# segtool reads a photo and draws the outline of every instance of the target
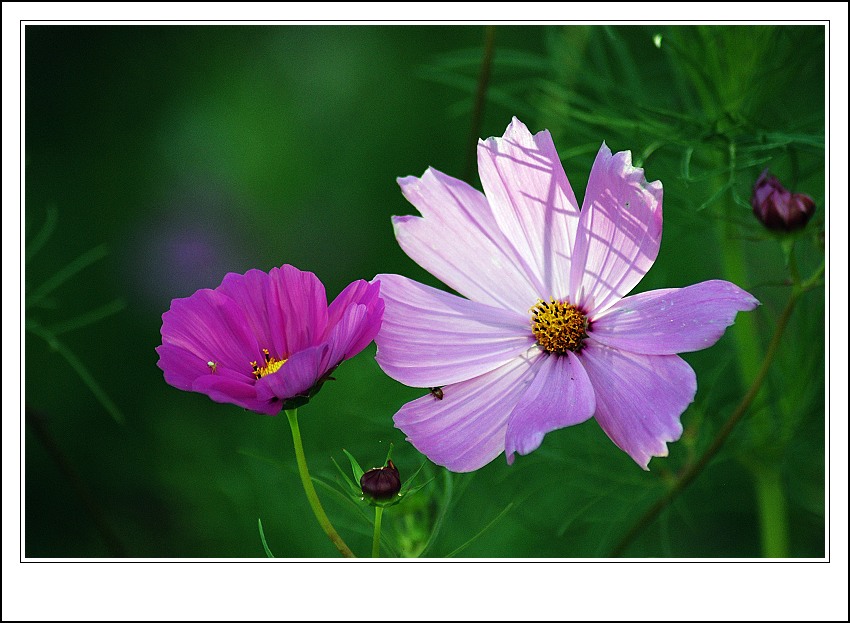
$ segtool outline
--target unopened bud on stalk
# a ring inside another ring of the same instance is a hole
[[[385,467],[373,468],[363,473],[360,479],[360,484],[363,494],[376,501],[386,501],[398,494],[401,488],[401,482],[399,472],[390,459]]]
[[[815,204],[812,198],[807,195],[799,193],[792,193],[782,186],[776,177],[769,174],[766,168],[759,177],[754,187],[751,202],[755,216],[769,229],[789,232],[803,228],[814,214]]]

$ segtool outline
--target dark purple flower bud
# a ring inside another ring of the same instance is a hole
[[[754,214],[768,229],[788,232],[803,228],[814,214],[815,204],[810,196],[799,193],[792,193],[785,189],[775,176],[767,174],[769,169],[765,169],[758,179],[754,187],[751,201]]]
[[[390,459],[385,467],[373,468],[363,473],[360,479],[360,484],[363,494],[377,501],[385,501],[392,498],[401,490],[401,482],[399,472]]]

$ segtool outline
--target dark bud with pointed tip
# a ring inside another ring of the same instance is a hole
[[[799,193],[792,193],[783,187],[776,177],[769,174],[766,168],[758,179],[754,187],[751,202],[754,214],[768,229],[789,232],[803,228],[814,214],[815,204],[810,196]]]
[[[401,490],[401,482],[399,472],[390,459],[385,467],[373,468],[363,473],[360,479],[360,485],[364,495],[376,501],[385,501],[393,498]]]

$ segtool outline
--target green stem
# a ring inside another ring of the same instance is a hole
[[[379,506],[375,506],[375,516],[374,531],[372,549],[372,557],[376,558],[380,557],[380,538],[382,518],[383,511],[383,507]]]
[[[758,368],[763,350],[757,331],[756,316],[752,314],[742,314],[735,318],[735,329],[732,335],[740,364],[739,372],[744,387],[750,384]],[[736,240],[736,231],[731,218],[721,221],[721,259],[725,276],[731,282],[746,289],[750,281],[744,255],[744,240]],[[728,147],[729,186],[733,185],[736,166],[736,145],[731,141]],[[727,216],[732,217],[731,210],[727,208]],[[735,205],[732,203],[729,208]]]
[[[317,520],[326,534],[343,556],[353,558],[354,554],[335,530],[327,516],[320,502],[308,470],[297,419],[297,409],[285,411],[291,428],[299,473],[306,496]]]
[[[759,366],[763,351],[756,324],[757,317],[753,314],[745,314],[738,317],[732,338],[737,351],[739,364],[739,376],[745,385],[752,383]],[[762,555],[770,557],[769,550],[764,548],[768,534],[776,530],[787,529],[786,506],[781,488],[777,490],[774,486],[781,487],[778,481],[768,486],[770,490],[762,490],[762,481],[756,476],[755,485],[759,502],[759,522],[762,539]],[[725,244],[722,245],[722,257],[725,274],[730,281],[745,287],[749,281],[746,264],[744,242],[740,240],[735,240],[734,227],[730,218],[724,224]],[[787,420],[781,403],[777,402],[768,410],[755,414],[751,419],[750,426],[761,448],[769,445],[768,441],[774,433],[776,424]],[[736,166],[736,147],[734,142],[730,142],[728,154],[730,175],[729,184],[733,188]],[[788,269],[795,284],[800,282],[793,256],[793,249],[789,248],[785,254],[788,259]],[[769,500],[774,500],[777,495],[783,499],[783,503],[776,506],[770,505]]]
[[[471,182],[474,166],[477,161],[477,148],[483,120],[483,114],[495,48],[495,26],[484,26],[485,35],[484,50],[474,102],[469,140],[467,142],[467,153],[464,172],[464,179]]]
[[[761,521],[761,549],[763,557],[774,558],[787,558],[789,550],[789,535],[787,517],[787,502],[779,469],[774,466],[765,466],[759,465],[752,469],[755,479],[756,489]]]

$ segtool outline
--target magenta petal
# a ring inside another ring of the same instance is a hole
[[[677,355],[647,355],[631,353],[610,348],[588,339],[579,357],[596,392],[596,420],[616,445],[626,452],[644,469],[648,469],[648,463],[653,456],[667,456],[666,443],[678,440],[682,432],[681,415],[694,398],[697,387],[695,374],[689,365]]]
[[[508,464],[513,464],[515,451],[525,456],[539,447],[546,433],[583,422],[592,417],[596,406],[594,390],[588,377],[577,356],[569,351],[566,356],[544,356],[531,384],[523,394],[508,421],[505,452]]]
[[[179,389],[190,392],[195,379],[211,373],[210,369],[206,360],[184,349],[167,344],[163,344],[155,348],[159,358],[157,365],[164,373],[164,377],[167,383]]]
[[[361,280],[350,284],[331,304],[328,311],[328,324],[329,334],[327,338],[342,354],[339,361],[350,358],[362,351],[376,336],[381,326],[385,303],[380,297],[380,282],[369,283]],[[356,308],[360,309],[357,313],[350,311]]]
[[[443,398],[439,400],[429,394],[404,405],[394,416],[394,422],[407,436],[409,441],[432,461],[456,472],[473,471],[487,464],[504,451],[508,416],[530,383],[542,357],[531,359],[518,357],[497,369],[475,378],[442,388]]]
[[[407,177],[398,180],[405,197],[420,211],[424,218],[413,216],[392,217],[395,234],[400,246],[416,263],[461,294],[472,300],[517,311],[524,311],[538,298],[540,287],[534,275],[536,271],[528,267],[499,229],[484,195],[467,184],[433,169],[428,169],[421,178]]]
[[[647,185],[642,169],[634,168],[631,163],[631,153],[627,151],[612,155],[610,149],[603,143],[592,168],[580,217],[571,272],[571,289],[570,300],[592,317],[603,311],[630,292],[654,263],[659,250],[662,231],[662,185],[657,181]]]
[[[478,303],[423,285],[399,275],[379,275],[381,294],[386,306],[381,329],[375,340],[378,347],[376,358],[382,369],[391,377],[405,384],[416,387],[426,387],[446,385],[475,377],[495,369],[523,353],[535,343],[528,316]]]
[[[574,257],[573,250],[579,215],[578,205],[548,130],[532,135],[524,124],[514,117],[502,138],[492,138],[479,142],[478,163],[481,182],[497,223],[506,237],[523,258],[527,258],[541,287],[537,291],[537,296],[546,299],[553,297],[564,300],[570,293],[570,264]]]
[[[256,384],[257,398],[265,403],[277,400],[283,401],[296,396],[304,394],[311,389],[330,367],[328,363],[328,352],[330,348],[328,344],[322,344],[298,352],[291,356],[277,372],[265,376],[259,379]]]
[[[271,295],[276,302],[280,315],[280,324],[272,325],[271,332],[282,337],[282,350],[272,354],[279,358],[285,358],[305,348],[315,345],[320,342],[325,333],[328,317],[328,307],[324,286],[313,273],[301,270],[289,265],[284,265],[280,269],[274,268],[269,273]]]
[[[735,316],[740,311],[750,311],[759,305],[758,301],[748,293],[731,283],[720,280],[711,280],[683,288],[653,291],[624,298],[612,306],[599,318],[593,320],[588,334],[599,342],[611,347],[644,354],[672,354],[699,350],[712,346],[724,334],[726,327],[734,323]]]
[[[341,362],[354,356],[373,340],[381,326],[381,316],[383,312],[383,302],[379,299],[376,306],[371,309],[365,305],[350,305],[343,316],[334,328],[328,339],[328,349],[322,374],[330,370]]]
[[[262,354],[255,337],[242,310],[232,299],[218,291],[203,289],[186,298],[173,300],[170,310],[164,313],[161,331],[163,344],[183,349],[203,361],[214,361],[218,366],[240,372],[247,378],[251,378],[251,361],[259,359]]]
[[[379,289],[379,285],[370,283],[364,280],[357,280],[346,286],[328,307],[327,326],[327,334],[334,327],[350,305],[363,304],[371,304],[371,302],[378,298]]]
[[[270,328],[284,325],[277,299],[272,292],[270,274],[257,269],[253,269],[244,274],[229,273],[225,276],[222,283],[216,290],[228,296],[242,308],[247,321],[261,348],[267,348],[278,356],[285,356],[287,351],[282,334]]]
[[[269,415],[276,415],[281,409],[281,402],[275,403],[259,399],[257,395],[257,389],[253,383],[224,377],[216,373],[198,377],[193,384],[192,391],[199,392],[207,395],[216,402],[234,404],[253,411]]]

